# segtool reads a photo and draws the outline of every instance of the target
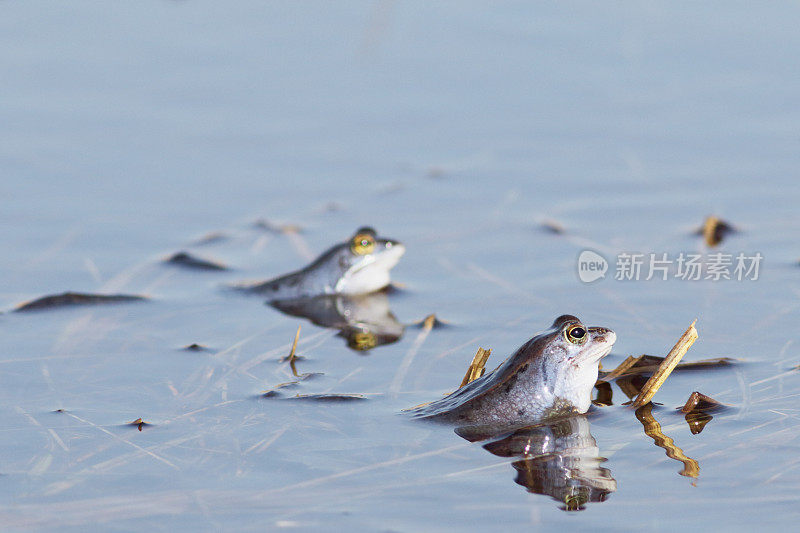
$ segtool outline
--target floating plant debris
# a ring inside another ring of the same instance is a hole
[[[695,411],[708,411],[722,408],[724,405],[710,397],[695,390],[690,396],[684,406],[680,410],[684,413],[689,413]]]
[[[331,393],[333,394],[298,394],[286,399],[299,400],[304,400],[326,402],[343,402],[367,400],[367,397],[361,394],[340,393],[342,394]]]
[[[256,220],[253,224],[254,227],[276,233],[285,234],[302,232],[302,228],[298,225],[294,224],[282,224],[273,222],[263,218]]]
[[[649,379],[633,402],[633,407],[640,407],[648,403],[663,384],[688,350],[698,337],[697,331],[695,328],[696,318],[666,356],[657,370]]]
[[[712,358],[695,361],[682,361],[676,367],[676,369],[686,370],[731,366],[736,362],[736,359],[725,357]],[[632,369],[637,371],[646,372],[655,371],[663,362],[664,358],[656,356],[644,355],[639,357],[640,361]]]
[[[229,237],[225,234],[221,232],[210,232],[192,243],[194,245],[202,246],[203,245],[216,243],[227,240]]]
[[[725,405],[702,393],[695,391],[690,396],[684,406],[679,410],[685,414],[685,419],[689,427],[692,434],[699,434],[714,417],[708,412],[716,411],[723,409]]]
[[[714,247],[721,243],[724,238],[729,234],[737,232],[733,226],[713,215],[706,218],[703,225],[696,233],[703,236],[703,238],[707,246]]]
[[[101,304],[111,304],[146,300],[147,298],[139,295],[117,294],[98,294],[69,292],[65,292],[60,294],[46,296],[21,304],[13,310],[17,312],[35,311],[62,307],[66,307]]]
[[[151,425],[150,423],[144,422],[142,418],[139,418],[135,420],[126,424],[126,425],[130,426],[134,426],[137,427],[138,431],[142,431],[143,427]]]
[[[491,349],[487,350],[479,347],[472,361],[469,366],[465,375],[459,387],[459,388],[482,376],[485,372],[485,365],[491,353]]]
[[[637,357],[629,356],[613,370],[607,373],[602,373],[598,381],[611,381],[623,376],[637,374],[637,375],[650,374],[656,371],[663,362],[665,358],[651,355],[642,355]],[[693,361],[681,362],[675,367],[674,371],[689,370],[730,366],[736,363],[736,359],[724,357]]]
[[[411,325],[417,327],[425,329],[435,329],[450,326],[450,323],[439,319],[435,314],[430,314],[423,319],[412,323]]]
[[[166,264],[176,265],[192,269],[212,271],[221,271],[230,270],[227,266],[219,262],[195,256],[187,252],[182,251],[176,253],[164,260]]]
[[[548,233],[559,235],[566,233],[566,228],[559,222],[553,219],[545,219],[540,222],[539,227],[542,230]]]
[[[260,397],[265,398],[269,398],[278,397],[281,395],[280,391],[281,389],[292,388],[299,386],[299,381],[292,381],[288,382],[281,383],[269,390],[265,391],[260,394]]]
[[[183,347],[182,349],[186,351],[193,351],[198,352],[202,351],[206,351],[210,350],[205,346],[197,343],[193,343]]]

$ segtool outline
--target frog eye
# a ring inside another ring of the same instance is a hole
[[[351,242],[350,249],[356,255],[366,255],[372,253],[375,247],[375,239],[371,234],[362,233],[354,236]]]
[[[572,325],[565,330],[565,338],[572,343],[577,344],[581,344],[585,341],[587,337],[587,333],[584,327],[580,325]]]

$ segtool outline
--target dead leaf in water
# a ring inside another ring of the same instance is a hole
[[[708,247],[714,247],[720,244],[725,237],[729,234],[737,231],[732,225],[722,220],[718,216],[711,215],[706,218],[701,228],[696,233],[703,236],[705,243]]]
[[[126,424],[126,425],[130,426],[134,426],[138,428],[138,431],[142,431],[143,427],[151,425],[150,423],[144,422],[142,418],[139,418],[135,420]]]

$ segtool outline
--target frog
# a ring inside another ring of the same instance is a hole
[[[394,267],[405,252],[405,245],[395,240],[380,238],[373,227],[361,227],[347,240],[331,247],[304,268],[267,281],[244,287],[249,290],[267,297],[269,302],[292,300],[328,295],[359,295],[372,293],[388,288],[391,283],[390,270]]]
[[[609,353],[616,339],[616,333],[605,327],[587,327],[575,315],[562,315],[555,319],[550,328],[536,335],[518,349],[494,370],[472,381],[439,400],[411,409],[415,417],[455,423],[460,426],[503,426],[524,424],[587,412],[591,404],[591,394],[598,377],[600,360]]]

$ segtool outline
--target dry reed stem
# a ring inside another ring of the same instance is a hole
[[[491,349],[486,350],[481,347],[479,347],[459,387],[459,388],[482,376],[485,371],[485,365],[491,353]]]
[[[298,342],[301,329],[299,325],[294,339],[292,345],[290,352],[287,358],[291,368],[292,372],[295,377],[300,377],[296,368],[296,360],[297,358],[295,354]]]
[[[667,355],[657,370],[646,383],[633,403],[633,407],[640,407],[648,403],[663,384],[688,350],[698,337],[698,333],[695,328],[696,318],[689,327],[683,334]]]

